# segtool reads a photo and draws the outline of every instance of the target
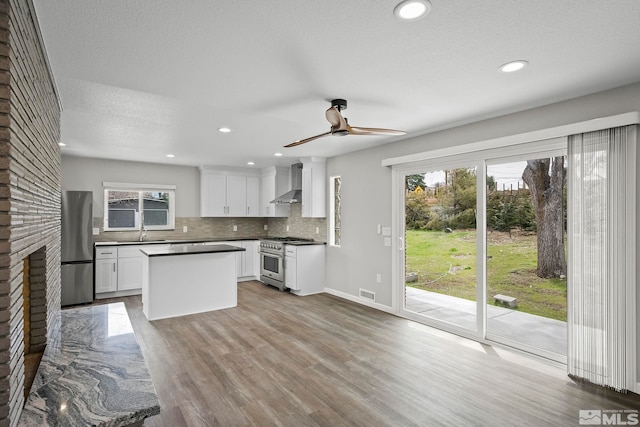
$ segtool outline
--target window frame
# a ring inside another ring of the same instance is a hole
[[[142,229],[151,231],[154,230],[175,230],[175,185],[149,184],[122,183],[110,182],[103,182],[104,209],[103,228],[104,232],[117,231],[139,231]],[[138,211],[143,218],[144,210],[144,202],[143,193],[150,192],[156,192],[167,193],[169,196],[168,204],[167,225],[146,225],[136,217],[134,227],[109,227],[109,213],[108,194],[113,191],[121,191],[125,192],[138,193]]]

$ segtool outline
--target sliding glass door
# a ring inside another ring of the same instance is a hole
[[[405,230],[406,252],[404,299],[404,309],[413,314],[441,324],[446,327],[458,328],[470,331],[477,331],[477,214],[477,166],[421,171],[405,176]]]
[[[498,342],[560,361],[566,361],[567,312],[566,219],[566,139],[561,139],[549,150],[519,153],[506,157],[507,152],[486,152],[480,161],[464,163],[458,158],[407,167],[396,181],[397,186],[402,185],[402,221],[395,222],[402,228],[400,251],[402,283],[400,298],[400,314],[426,324],[476,339]]]
[[[529,158],[519,160],[499,160],[487,161],[486,176],[487,183],[486,190],[486,338],[512,345],[541,354],[566,356],[567,315],[566,210],[566,156]]]

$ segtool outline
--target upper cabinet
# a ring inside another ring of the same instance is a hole
[[[289,177],[290,167],[277,167],[273,166],[262,169],[262,175],[260,185],[260,216],[265,217],[289,217],[290,205],[286,204],[279,204],[271,203],[272,200],[290,190]]]
[[[201,217],[236,217],[259,216],[259,178],[255,171],[228,170],[208,167],[200,167],[201,179]]]
[[[260,177],[248,176],[246,179],[247,201],[247,217],[257,217],[261,216],[260,211]]]
[[[322,218],[326,217],[326,159],[318,157],[307,157],[299,159],[303,163],[302,176],[302,217],[311,217]]]

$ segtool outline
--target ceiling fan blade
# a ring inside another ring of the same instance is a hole
[[[331,135],[331,131],[325,133],[314,136],[304,139],[298,140],[290,144],[284,146],[284,148],[289,148],[297,146],[314,140],[318,138],[326,136]]]
[[[398,130],[381,128],[358,127],[352,126],[348,126],[347,130],[348,130],[349,134],[356,135],[403,135],[408,132]]]
[[[334,131],[339,130],[344,130],[348,127],[346,121],[340,112],[337,107],[334,106],[326,110],[326,116],[327,120],[331,125]]]

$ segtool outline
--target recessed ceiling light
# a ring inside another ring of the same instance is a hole
[[[427,0],[402,0],[394,9],[394,15],[399,19],[406,21],[412,21],[417,20],[423,18],[428,15],[431,10],[431,3]]]
[[[170,158],[174,158],[176,156],[173,154],[166,154],[166,157]]]
[[[255,165],[255,162],[251,161],[247,162],[247,166],[248,165],[252,166]]]
[[[278,152],[279,153],[275,153],[274,156],[279,157],[283,156],[283,154]]]
[[[499,71],[508,73],[510,72],[514,72],[520,70],[525,67],[528,63],[527,61],[523,60],[515,60],[517,61],[512,61],[505,64],[499,67]]]
[[[61,142],[60,142],[57,144],[61,147],[65,147],[66,145],[65,143]]]
[[[227,127],[222,127],[217,129],[219,130],[218,131],[222,133],[230,133],[231,131],[231,129]]]

